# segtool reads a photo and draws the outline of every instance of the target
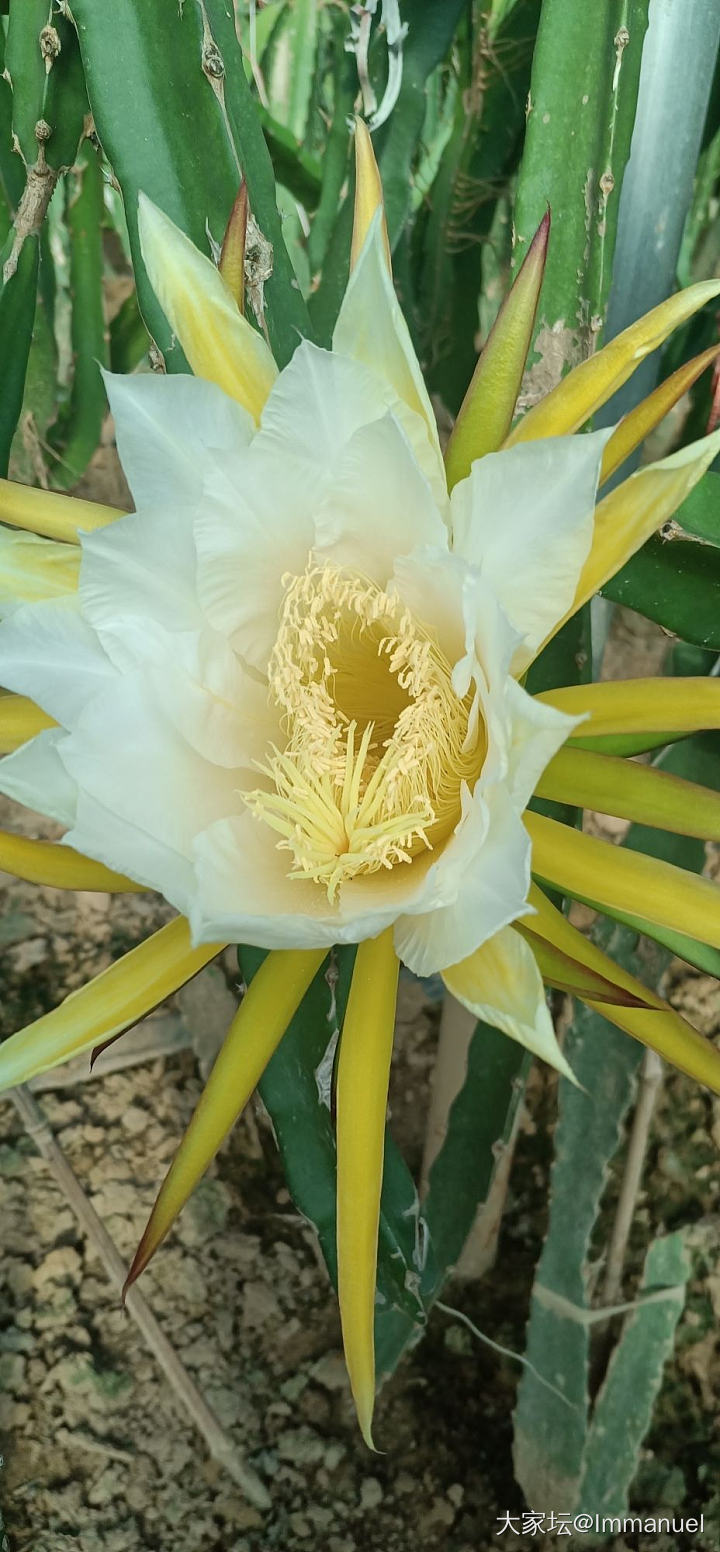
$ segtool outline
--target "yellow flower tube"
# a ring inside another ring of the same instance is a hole
[[[374,1448],[371,1429],[375,1390],[374,1312],[378,1238],[388,1083],[393,1039],[399,963],[393,945],[391,928],[379,937],[359,944],[341,1038],[337,1072],[337,1218],[338,1288],[345,1355],[360,1427],[369,1448]]]

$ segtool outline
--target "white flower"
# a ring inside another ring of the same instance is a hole
[[[526,695],[513,674],[568,608],[587,552],[604,434],[531,443],[481,460],[447,500],[435,430],[378,375],[350,354],[342,315],[337,334],[346,347],[329,353],[304,342],[271,388],[258,424],[218,387],[195,377],[107,378],[119,450],[137,511],[82,540],[78,594],[18,607],[0,627],[3,682],[36,702],[58,722],[0,766],[1,789],[68,825],[67,844],[159,891],[190,920],[195,941],[248,941],[264,947],[312,947],[364,940],[394,923],[396,951],[409,967],[424,976],[463,959],[527,909],[531,848],[521,817],[541,771],[572,730],[573,720]]]

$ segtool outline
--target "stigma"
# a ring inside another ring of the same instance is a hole
[[[460,817],[463,785],[474,786],[485,756],[485,729],[472,693],[461,700],[452,688],[452,670],[433,635],[396,594],[355,573],[329,564],[309,567],[301,576],[285,577],[278,632],[268,666],[269,694],[278,708],[286,743],[282,749],[273,747],[259,767],[264,786],[242,795],[250,810],[279,834],[279,846],[291,854],[290,876],[318,883],[333,904],[343,884],[358,876],[411,863],[415,856],[433,850],[449,836]]]

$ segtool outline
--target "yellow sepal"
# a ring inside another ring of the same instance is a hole
[[[390,928],[379,937],[359,944],[340,1043],[337,1073],[337,1230],[339,1302],[346,1360],[360,1427],[367,1446],[373,1450],[372,1429],[375,1389],[374,1314],[378,1238],[388,1084],[393,1038],[399,965]]]
[[[145,887],[62,844],[31,839],[0,830],[0,869],[26,881],[42,885],[79,891],[117,892],[142,892]]]
[[[532,842],[532,873],[570,896],[591,897],[600,907],[617,905],[620,910],[670,928],[716,947],[720,947],[720,888],[709,881],[674,865],[626,848],[621,848],[527,810],[524,821]]]
[[[600,682],[588,685],[573,685],[540,693],[536,698],[571,716],[587,715],[587,719],[577,730],[578,738],[666,733],[683,734],[720,728],[720,679],[697,677],[681,678],[645,678]]]
[[[67,544],[37,537],[29,533],[12,534],[0,529],[0,603],[33,603],[70,594],[78,589],[80,550]]]
[[[720,1052],[662,999],[626,971],[576,929],[551,903],[537,885],[532,885],[528,896],[536,914],[526,919],[536,933],[595,972],[606,976],[651,1007],[625,1007],[583,999],[600,1014],[696,1080],[720,1093]]]
[[[693,285],[666,300],[620,334],[597,353],[577,366],[517,423],[507,439],[505,447],[528,440],[568,434],[577,430],[625,383],[642,361],[665,341],[671,332],[689,319],[708,302],[720,295],[720,279]]]
[[[0,694],[0,755],[12,752],[43,731],[58,724],[30,699],[21,695],[7,694]]]
[[[351,247],[351,270],[355,267],[367,237],[376,210],[381,209],[381,231],[388,271],[392,271],[390,246],[384,212],[382,184],[368,127],[363,118],[355,117],[355,192],[353,229]]]
[[[243,316],[217,268],[163,212],[141,193],[139,197],[139,225],[142,252],[150,283],[195,375],[214,382],[243,406],[257,423],[278,371],[268,344]]]
[[[533,330],[544,272],[550,229],[550,216],[548,212],[538,229],[515,281],[501,308],[481,354],[458,415],[445,455],[448,490],[469,474],[473,461],[499,448],[508,434],[519,392]]]
[[[10,1037],[0,1047],[0,1090],[15,1086],[120,1033],[145,1015],[192,977],[221,951],[223,944],[203,944],[194,949],[191,944],[188,921],[179,916],[72,994],[58,1007]]]
[[[568,614],[576,613],[675,512],[720,452],[720,430],[710,435],[684,448],[659,462],[640,469],[602,500],[596,508],[591,549],[580,576],[573,604]]]
[[[245,282],[245,257],[248,211],[247,185],[243,179],[233,205],[225,231],[218,264],[219,271],[225,283],[232,294],[240,313],[244,312]]]
[[[658,769],[632,761],[578,749],[562,748],[546,767],[535,789],[535,796],[584,808],[711,841],[720,841],[720,793]]]
[[[105,526],[124,514],[120,510],[82,499],[23,485],[6,479],[0,479],[0,522],[55,540],[79,544],[79,532],[90,532]]]
[[[601,467],[600,484],[609,479],[631,454],[661,422],[669,412],[689,390],[706,369],[720,357],[720,346],[715,345],[678,369],[620,421],[605,447]]]
[[[323,950],[277,950],[268,955],[256,973],[231,1024],[193,1116],[163,1184],[129,1272],[126,1288],[141,1274],[192,1193],[224,1139],[245,1106],[327,953]]]
[[[545,984],[585,1001],[589,1000],[621,1006],[648,1005],[648,998],[640,999],[607,975],[602,975],[540,934],[532,930],[533,917],[514,922],[513,927],[525,940],[531,949]]]

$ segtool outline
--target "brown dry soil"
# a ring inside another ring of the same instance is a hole
[[[167,1335],[234,1442],[267,1485],[273,1507],[256,1510],[214,1461],[184,1415],[9,1102],[0,1107],[0,1419],[5,1451],[0,1500],[11,1552],[259,1552],[315,1546],[334,1552],[476,1552],[495,1546],[541,1545],[497,1534],[497,1516],[522,1504],[511,1470],[511,1416],[518,1368],[479,1343],[450,1315],[437,1311],[423,1345],[407,1358],[378,1401],[376,1437],[383,1454],[369,1455],[356,1434],[342,1362],[336,1305],[310,1229],[298,1216],[286,1192],[269,1126],[257,1108],[242,1119],[144,1280],[144,1290]],[[694,1224],[695,1272],[673,1362],[668,1367],[633,1494],[638,1510],[705,1515],[705,1533],[691,1544],[710,1552],[720,1547],[720,1442],[712,1433],[720,1376],[719,1105],[679,1076],[669,1075],[654,1122],[647,1174],[634,1225],[633,1254],[638,1265],[649,1237],[662,1228]],[[233,964],[226,959],[172,1004],[164,1031],[190,1030],[196,1046],[108,1075],[40,1091],[37,1096],[68,1159],[125,1258],[131,1256],[173,1149],[201,1090],[201,1073],[235,1002]],[[69,896],[0,877],[4,1033],[36,1016],[167,919],[167,907],[150,897]],[[481,1283],[456,1283],[445,1296],[499,1343],[521,1350],[529,1286],[543,1231],[555,1099],[552,1075],[534,1073],[515,1161],[496,1266]],[[404,984],[391,1094],[393,1129],[413,1168],[419,1164],[438,1014],[413,982]],[[720,1034],[714,982],[679,967],[670,976],[673,998],[709,1034]],[[627,617],[614,638],[615,658],[641,671],[638,641]],[[614,1542],[615,1547],[669,1548],[684,1543],[663,1536]]]

